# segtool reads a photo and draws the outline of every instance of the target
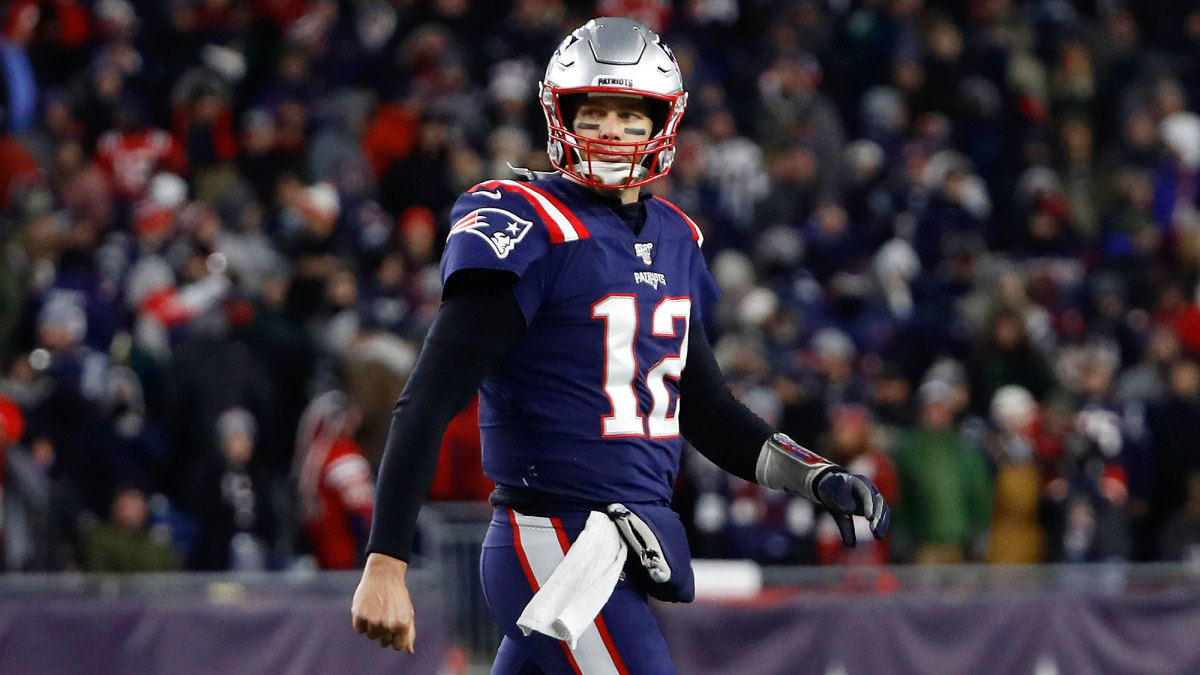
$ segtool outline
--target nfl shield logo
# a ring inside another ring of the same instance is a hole
[[[636,254],[646,266],[652,265],[652,259],[651,255],[653,244],[649,242],[643,243],[634,243],[635,256]]]

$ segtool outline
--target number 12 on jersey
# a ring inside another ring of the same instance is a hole
[[[674,437],[679,434],[679,407],[676,403],[674,414],[668,414],[671,408],[671,398],[665,379],[680,377],[686,360],[692,300],[688,298],[665,298],[656,305],[652,314],[652,335],[656,338],[674,339],[675,353],[669,353],[646,371],[644,378],[652,403],[648,417],[641,413],[635,387],[638,370],[637,349],[638,315],[636,296],[617,294],[607,296],[592,306],[592,318],[605,320],[605,360],[604,389],[612,407],[612,414],[602,417],[602,432],[605,437],[648,436],[652,438]],[[683,320],[682,335],[676,329],[676,320]]]

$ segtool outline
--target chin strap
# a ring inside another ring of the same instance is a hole
[[[802,447],[785,434],[776,433],[764,442],[756,466],[756,480],[760,485],[798,495],[814,501],[820,501],[816,494],[816,481],[829,469],[841,468],[838,465]]]
[[[560,175],[559,171],[538,171],[523,167],[516,167],[510,163],[506,163],[509,169],[525,180],[530,181]]]
[[[619,187],[627,183],[641,180],[648,175],[648,169],[640,164],[633,167],[632,173],[630,169],[630,164],[625,162],[577,162],[571,168],[580,175],[587,176],[607,186]]]

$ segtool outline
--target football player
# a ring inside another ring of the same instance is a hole
[[[354,628],[386,647],[412,652],[415,635],[414,611],[404,582],[417,515],[435,471],[439,441],[448,421],[479,392],[484,471],[498,486],[490,498],[495,510],[480,560],[486,600],[505,634],[492,673],[674,673],[674,668],[646,598],[688,601],[693,594],[686,538],[669,505],[684,438],[724,469],[739,477],[810,498],[836,515],[846,545],[854,546],[852,515],[866,516],[877,539],[887,533],[888,507],[873,484],[791,442],[738,402],[721,376],[701,320],[719,293],[700,252],[704,234],[678,207],[639,188],[670,171],[687,98],[674,55],[645,24],[624,18],[597,18],[566,36],[549,62],[539,93],[549,132],[548,152],[555,174],[524,172],[529,181],[495,180],[476,185],[457,200],[442,261],[443,301],[411,377],[397,403],[381,464],[368,559],[352,605]],[[538,632],[523,634],[517,618],[578,537],[590,513],[612,514],[635,552],[607,601],[574,645]]]

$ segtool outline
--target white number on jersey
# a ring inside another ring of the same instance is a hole
[[[637,375],[636,339],[638,327],[637,300],[633,295],[610,295],[593,305],[592,317],[605,320],[605,367],[604,390],[612,406],[612,414],[602,417],[602,429],[604,437],[647,436],[654,438],[673,437],[679,435],[678,402],[674,414],[668,414],[672,403],[665,379],[680,377],[685,363],[690,321],[691,300],[687,298],[664,298],[652,312],[652,336],[664,338],[680,338],[676,354],[667,354],[646,372],[644,381],[653,401],[649,416],[643,416],[639,410],[634,382]],[[682,336],[676,329],[676,320],[683,320]]]

